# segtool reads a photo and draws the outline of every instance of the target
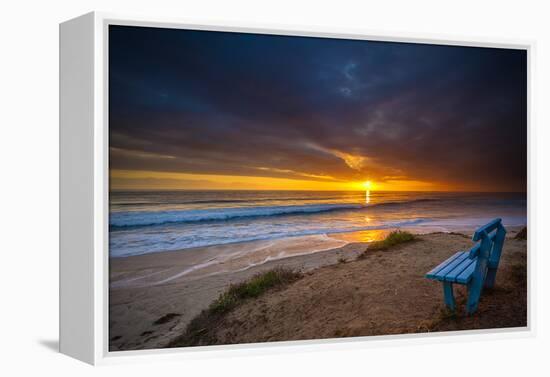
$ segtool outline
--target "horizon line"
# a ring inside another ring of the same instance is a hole
[[[366,190],[319,190],[297,189],[280,189],[276,190],[266,189],[117,189],[109,188],[109,192],[165,192],[182,191],[193,192],[216,191],[263,191],[270,192],[268,191],[277,192],[283,191],[318,192],[364,192],[368,191],[375,192],[411,192],[442,193],[523,193],[527,194],[528,190],[520,191],[515,190],[509,191],[479,190],[372,190],[374,189]]]

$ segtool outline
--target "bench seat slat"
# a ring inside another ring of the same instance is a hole
[[[445,276],[452,271],[452,270],[466,259],[468,259],[468,253],[466,252],[462,252],[459,256],[446,266],[437,273],[435,278],[438,280],[443,281],[445,280]]]
[[[426,274],[426,277],[430,279],[436,279],[436,276],[440,270],[441,271],[444,268],[450,263],[464,253],[460,251],[453,255],[443,262],[441,263]]]
[[[472,262],[462,273],[457,276],[456,281],[457,283],[462,284],[468,284],[471,279],[476,266],[475,260],[473,264]]]
[[[458,282],[457,277],[461,275],[465,270],[469,268],[472,264],[475,265],[477,259],[475,259],[465,258],[461,263],[456,266],[455,267],[452,271],[449,271],[445,277],[445,281],[452,282]]]

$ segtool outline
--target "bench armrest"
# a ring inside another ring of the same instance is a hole
[[[472,248],[469,252],[469,258],[472,259],[476,258],[479,254],[481,246],[482,245],[478,243],[473,247]]]
[[[479,252],[481,248],[481,243],[477,243],[474,247],[472,247],[469,253],[469,258],[472,259],[476,258],[479,254]],[[492,242],[494,242],[495,238],[496,238],[497,232],[494,232],[488,236],[489,240]]]

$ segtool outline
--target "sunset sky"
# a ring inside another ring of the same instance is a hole
[[[527,166],[526,51],[513,50],[261,35],[115,26],[111,26],[109,45],[109,105],[111,190],[176,189],[365,190],[364,182],[369,181],[373,190],[525,191]]]

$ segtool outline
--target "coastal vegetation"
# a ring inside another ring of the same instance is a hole
[[[415,235],[406,231],[396,230],[389,233],[385,239],[379,241],[375,241],[370,244],[368,248],[370,250],[387,250],[392,247],[400,244],[412,241],[416,239]]]
[[[526,240],[527,238],[527,227],[525,227],[519,231],[514,238],[518,240]]]
[[[191,321],[182,335],[171,341],[168,347],[178,347],[190,345],[196,345],[201,342],[211,343],[209,333],[213,333],[218,330],[218,326],[225,314],[245,302],[249,299],[256,298],[269,291],[277,288],[281,288],[303,277],[302,273],[287,268],[279,267],[274,268],[274,269],[256,274],[250,279],[240,283],[231,285],[225,292],[221,293],[217,299],[206,309],[201,312],[196,318]]]

